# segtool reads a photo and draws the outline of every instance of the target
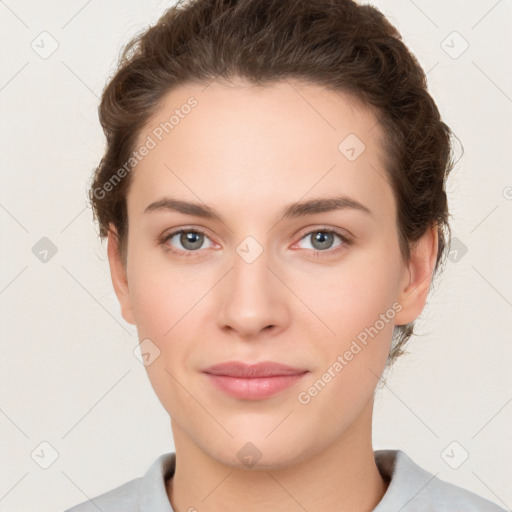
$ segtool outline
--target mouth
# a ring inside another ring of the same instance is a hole
[[[222,363],[203,370],[212,384],[218,389],[229,395],[240,399],[253,400],[260,400],[270,397],[291,387],[304,377],[309,371],[305,369],[273,362],[264,362],[252,365],[235,361]]]

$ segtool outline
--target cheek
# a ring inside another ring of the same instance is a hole
[[[131,271],[129,278],[130,301],[137,326],[141,334],[150,333],[162,339],[172,336],[172,329],[180,327],[180,323],[194,316],[194,307],[204,294],[203,286],[197,286],[202,282],[200,277],[192,272],[185,265],[179,266],[172,266],[160,253],[157,258],[133,251]]]
[[[304,297],[306,303],[317,318],[321,319],[330,329],[331,335],[345,341],[354,337],[366,328],[378,323],[378,327],[382,328],[381,322],[378,322],[382,314],[393,318],[395,313],[393,306],[396,296],[398,274],[395,260],[383,251],[376,253],[362,255],[342,263],[338,268],[334,268],[311,274],[306,279],[302,276],[296,279],[296,288],[299,296]],[[391,330],[393,322],[389,321],[385,325],[390,324]],[[327,336],[330,330],[325,330]]]
[[[329,329],[316,319],[304,318],[301,330],[307,332],[307,336],[315,341],[319,362],[310,381],[319,391],[324,385],[330,388],[317,403],[332,399],[346,411],[344,405],[352,404],[357,410],[356,403],[366,401],[373,391],[389,355],[396,315],[400,308],[396,300],[397,281],[399,268],[393,246],[383,244],[372,251],[362,252],[348,260],[335,271],[331,268],[328,273],[316,275],[308,281],[298,294],[307,297],[307,304]],[[318,328],[325,334],[318,337]],[[315,335],[313,324],[317,330]]]
[[[303,330],[311,329],[307,336],[315,340],[317,357],[316,364],[311,376],[300,390],[301,394],[297,399],[304,411],[317,415],[327,415],[334,424],[347,427],[355,418],[372,397],[389,354],[394,326],[394,320],[397,311],[394,307],[394,282],[390,273],[381,272],[366,266],[359,272],[341,273],[340,278],[331,282],[325,281],[326,293],[309,294],[309,304],[316,304],[316,313],[334,333],[325,330],[325,335],[315,337],[309,320],[304,321]]]
[[[172,273],[162,266],[146,264],[133,267],[130,295],[133,312],[142,349],[146,346],[153,359],[145,368],[151,384],[160,402],[167,411],[178,411],[186,408],[191,396],[178,384],[186,381],[185,375],[194,369],[187,366],[189,361],[194,359],[189,357],[194,345],[191,341],[199,335],[194,333],[196,322],[195,316],[199,313],[198,304],[204,292],[201,287],[194,286],[194,277],[175,269]]]
[[[213,289],[212,276],[205,274],[201,275],[189,265],[171,266],[165,258],[156,258],[152,261],[147,258],[143,258],[137,262],[136,255],[134,250],[130,289],[130,299],[140,341],[148,339],[157,347],[152,350],[159,355],[146,369],[152,384],[159,397],[168,404],[178,399],[180,386],[176,383],[183,381],[183,375],[194,370],[192,365],[195,360],[193,354],[197,345],[204,337],[204,319],[209,318],[204,309],[208,302],[207,293]]]

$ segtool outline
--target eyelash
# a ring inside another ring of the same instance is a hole
[[[335,254],[346,246],[350,246],[353,242],[351,238],[337,230],[332,228],[324,228],[320,227],[306,233],[299,239],[301,240],[311,235],[319,232],[337,235],[341,239],[342,243],[341,245],[337,246],[333,249],[328,249],[321,251],[316,250],[312,251],[312,256],[317,257],[326,253],[329,255]],[[179,250],[170,247],[166,242],[171,239],[177,234],[193,232],[194,233],[201,234],[208,238],[208,235],[203,231],[199,229],[185,228],[180,229],[166,234],[159,238],[158,242],[165,250],[183,257],[192,257],[201,250],[189,251]]]

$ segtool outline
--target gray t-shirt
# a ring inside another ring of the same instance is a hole
[[[439,479],[419,466],[401,450],[379,450],[374,452],[377,466],[383,477],[389,480],[389,486],[385,494],[373,512],[505,512],[505,510],[495,504],[464,489]],[[174,475],[175,463],[175,452],[161,454],[152,464],[144,476],[132,480],[122,485],[68,509],[64,512],[145,512],[174,512],[167,496],[165,482]]]

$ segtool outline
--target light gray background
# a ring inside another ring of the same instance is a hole
[[[118,52],[131,35],[155,21],[171,1],[86,0],[36,2],[0,0],[0,30],[2,61],[0,70],[1,148],[0,226],[2,235],[0,286],[1,328],[0,345],[0,510],[16,512],[57,512],[142,475],[159,454],[174,450],[169,418],[151,388],[142,363],[132,354],[137,342],[136,329],[123,321],[110,279],[105,246],[99,242],[85,198],[91,172],[103,153],[104,142],[96,111],[103,84],[114,68]],[[510,68],[512,1],[381,0],[374,2],[396,25],[428,74],[430,89],[445,120],[463,142],[465,152],[448,184],[453,234],[468,251],[453,253],[418,325],[422,335],[410,341],[410,354],[397,363],[375,404],[374,448],[400,448],[438,477],[465,487],[509,509],[512,505],[510,428],[512,423],[512,228],[512,175],[511,166],[512,74]],[[32,251],[43,236],[49,238],[59,251],[44,263]],[[60,45],[53,54],[43,59],[39,53],[52,48],[49,36],[39,36],[46,30]],[[46,470],[54,451],[59,456]],[[470,46],[460,55],[465,40]],[[465,455],[470,457],[455,470]]]

